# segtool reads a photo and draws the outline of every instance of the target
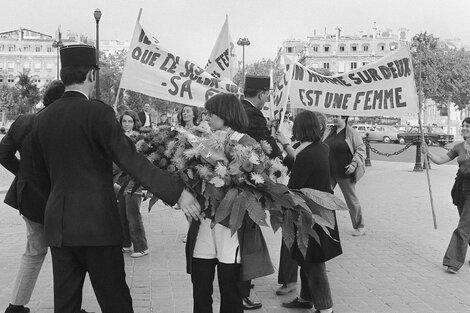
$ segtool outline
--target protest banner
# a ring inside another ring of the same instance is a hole
[[[309,69],[297,62],[293,62],[293,73],[290,79],[286,76],[276,90],[274,101],[275,112],[285,106],[285,93],[289,94],[290,108],[300,108],[335,115],[360,116],[397,116],[418,112],[418,103],[412,63],[408,48],[404,47],[377,61],[350,72],[334,76],[324,76]]]
[[[206,100],[216,94],[222,92],[240,94],[240,88],[229,80],[222,78],[215,78],[196,64],[188,60],[186,60],[162,47],[158,41],[144,31],[138,19],[136,24],[122,76],[120,84],[120,88],[131,90],[161,99],[188,105],[203,107]]]
[[[213,76],[217,78],[225,78],[231,81],[238,71],[238,62],[237,57],[235,51],[235,46],[229,31],[228,16],[226,16],[226,19],[220,32],[215,45],[210,56],[206,65],[205,70]]]

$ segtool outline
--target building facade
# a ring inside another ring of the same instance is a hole
[[[28,29],[21,28],[15,30],[0,32],[0,84],[5,84],[14,85],[19,74],[26,74],[31,77],[34,83],[41,87],[58,77],[58,63],[59,61],[57,44],[58,40],[52,36]],[[73,33],[67,32],[63,37],[57,36],[62,45],[68,45],[88,42],[87,38]]]
[[[405,28],[401,28],[395,31],[389,29],[381,31],[375,28],[371,31],[354,35],[341,35],[341,31],[338,27],[335,34],[315,35],[307,37],[307,41],[295,40],[287,40],[283,42],[281,54],[297,60],[306,67],[315,69],[320,68],[326,69],[335,74],[340,74],[360,67],[377,60],[389,53],[407,44],[411,39],[409,30]]]

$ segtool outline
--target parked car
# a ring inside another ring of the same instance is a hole
[[[369,131],[372,125],[366,124],[355,124],[350,126],[352,127],[352,128],[358,131],[361,136],[364,137],[365,137],[366,132]]]
[[[369,130],[365,133],[369,135],[368,138],[371,141],[380,141],[386,143],[394,142],[398,142],[398,135],[399,131],[398,130],[395,126],[387,125],[374,125],[369,127]]]
[[[443,146],[448,143],[452,143],[455,136],[446,134],[440,127],[424,126],[423,129],[425,140],[428,145],[437,144]],[[403,144],[416,141],[420,135],[418,126],[412,126],[408,131],[404,132],[400,132],[398,135],[398,139],[399,143]]]

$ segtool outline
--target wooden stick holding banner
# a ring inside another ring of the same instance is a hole
[[[293,74],[295,63],[294,61],[289,59],[289,68],[286,74],[287,78],[286,94],[282,108],[280,114],[280,122],[278,128],[281,131],[283,126],[284,128],[284,119],[287,108],[287,103],[288,105],[290,91],[292,83],[291,82]],[[273,136],[275,135],[274,133]]]
[[[424,134],[422,122],[422,90],[421,67],[421,62],[418,67],[419,72],[418,73],[418,104],[419,108],[418,115],[418,120],[421,137],[421,141],[425,148],[426,154],[424,157],[425,167],[427,179],[429,194],[432,214],[434,226],[434,229],[437,229],[437,223],[432,194],[432,190],[431,185],[429,171],[429,161],[427,156],[428,148],[427,143],[426,145]],[[411,54],[410,57],[411,60]]]
[[[120,83],[117,94],[113,107],[115,111],[116,113],[117,111],[117,104],[119,100],[120,93],[122,88]],[[143,9],[141,8],[140,7],[137,19],[137,22],[140,22],[140,20],[142,12]],[[129,53],[131,53],[130,49],[128,52]]]

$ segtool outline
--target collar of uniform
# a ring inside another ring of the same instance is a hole
[[[255,108],[257,108],[251,101],[245,98],[244,100],[249,103]]]
[[[87,96],[84,92],[83,92],[79,90],[71,89],[69,89],[65,91],[66,93],[69,92],[74,92],[79,93],[86,97],[87,100],[89,100],[88,94]]]

